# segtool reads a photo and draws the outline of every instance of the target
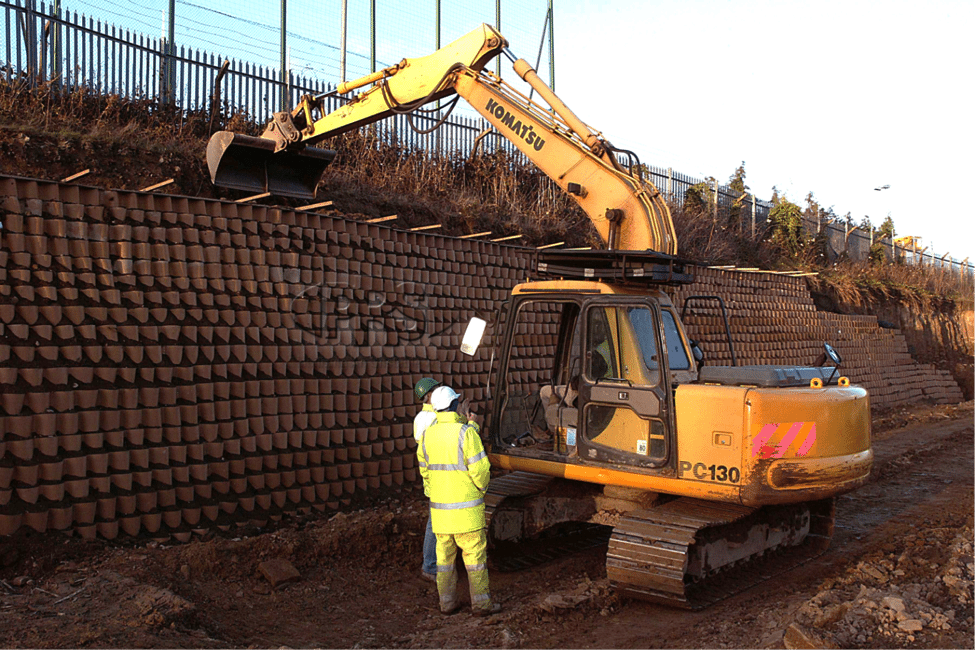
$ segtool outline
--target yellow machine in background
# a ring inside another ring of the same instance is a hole
[[[608,247],[606,251],[537,253],[534,281],[518,285],[494,322],[494,360],[490,381],[491,409],[484,429],[492,465],[512,472],[492,481],[486,500],[491,537],[498,541],[522,539],[566,521],[613,521],[606,573],[621,592],[684,607],[699,607],[762,579],[751,561],[775,551],[778,571],[825,550],[832,534],[835,496],[865,483],[872,465],[868,392],[835,375],[841,359],[829,345],[824,347],[835,368],[764,366],[701,367],[699,350],[688,339],[666,288],[692,281],[689,264],[676,258],[677,244],[669,208],[654,186],[642,178],[636,155],[613,146],[570,111],[523,60],[512,56],[498,31],[484,25],[428,57],[410,59],[338,88],[339,95],[372,84],[335,111],[325,113],[320,98],[306,97],[293,111],[276,114],[259,139],[223,131],[212,137],[207,154],[213,182],[227,187],[311,198],[334,152],[310,146],[328,137],[458,94],[583,207]],[[548,106],[537,104],[488,71],[485,64],[502,51]],[[476,343],[465,338],[464,353],[476,354]]]

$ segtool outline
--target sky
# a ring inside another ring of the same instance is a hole
[[[585,122],[602,131],[615,146],[635,150],[646,163],[725,182],[744,160],[747,184],[759,198],[769,199],[774,185],[792,201],[803,206],[807,192],[842,217],[849,211],[857,223],[866,215],[876,227],[890,214],[898,235],[921,236],[921,247],[975,263],[975,218],[971,190],[975,178],[973,84],[975,1],[931,0],[922,4],[899,1],[665,0],[623,3],[555,0],[555,91]]]

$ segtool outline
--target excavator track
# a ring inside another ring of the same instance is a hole
[[[486,527],[490,530],[493,515],[504,499],[511,497],[529,496],[543,492],[554,479],[549,476],[520,471],[516,471],[497,478],[492,478],[484,498],[485,502],[485,509]]]
[[[746,589],[803,563],[825,552],[832,536],[836,501],[830,499],[804,504],[753,508],[689,498],[680,498],[655,508],[628,513],[614,529],[607,554],[607,576],[619,593],[640,599],[690,609],[699,609]]]

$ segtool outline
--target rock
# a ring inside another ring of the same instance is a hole
[[[921,620],[915,619],[908,619],[898,623],[898,628],[906,632],[917,632],[923,630],[923,624]]]
[[[890,608],[896,612],[901,612],[905,611],[905,606],[903,600],[900,598],[888,596],[883,599],[882,604],[886,607]]]
[[[10,584],[15,587],[21,587],[33,583],[33,580],[28,576],[19,576],[12,579]]]
[[[786,630],[783,639],[784,646],[789,650],[804,649],[836,648],[837,646],[827,641],[813,632],[804,628],[798,624],[792,622]]]
[[[820,615],[815,618],[814,625],[817,628],[821,628],[838,621],[843,618],[852,605],[849,601],[836,605],[830,606],[824,609]]]
[[[272,588],[276,589],[280,586],[300,579],[301,575],[297,570],[289,561],[282,558],[275,558],[261,563],[258,568],[261,573],[271,584]]]
[[[885,573],[876,567],[868,564],[863,564],[858,568],[864,573],[880,581],[887,581],[888,577]]]
[[[184,580],[190,580],[191,574],[190,566],[185,564],[180,567],[180,573]]]
[[[133,600],[133,605],[141,615],[139,619],[130,621],[130,625],[138,626],[142,625],[158,629],[179,621],[184,620],[195,613],[195,605],[189,601],[168,590],[147,586],[141,586],[139,593]]]
[[[507,650],[519,648],[520,644],[517,635],[507,628],[503,628],[500,633],[501,642],[500,647]]]
[[[557,609],[572,609],[588,599],[587,595],[583,594],[552,594],[545,598],[541,605],[542,609],[550,613],[554,613]]]

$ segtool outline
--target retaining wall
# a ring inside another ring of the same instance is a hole
[[[529,272],[530,251],[496,244],[399,231],[324,214],[148,193],[115,191],[0,176],[0,535],[21,528],[68,530],[85,537],[146,533],[156,538],[186,540],[196,532],[277,518],[288,512],[333,509],[418,479],[411,432],[413,383],[423,374],[443,377],[479,402],[482,413],[489,349],[472,361],[458,353],[464,326],[474,311],[491,312]],[[843,372],[872,390],[875,405],[897,404],[927,396],[942,400],[956,399],[957,386],[943,373],[913,363],[899,332],[878,328],[874,318],[817,313],[801,279],[701,269],[697,284],[679,290],[678,299],[695,294],[721,294],[728,304],[740,363],[810,363],[828,339],[847,357]],[[686,318],[690,335],[700,340],[712,364],[728,356],[714,309],[696,308]],[[520,370],[531,381],[544,379],[528,353]]]

